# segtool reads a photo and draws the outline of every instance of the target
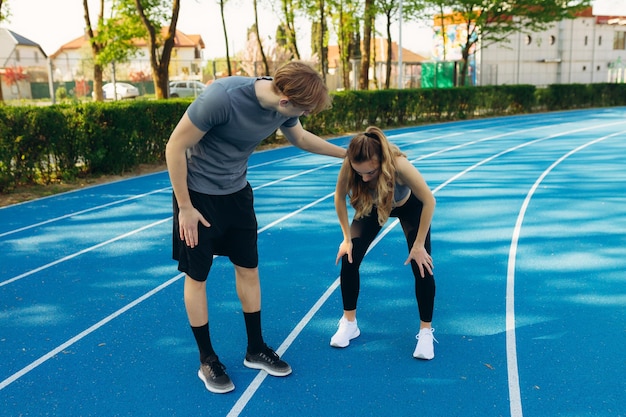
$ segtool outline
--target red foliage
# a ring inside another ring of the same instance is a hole
[[[132,71],[129,73],[129,77],[132,82],[137,82],[150,81],[152,76],[148,73],[144,73],[146,72],[140,70],[138,71]]]
[[[28,78],[27,74],[25,74],[23,68],[20,66],[15,66],[13,67],[6,67],[5,72],[2,78],[6,85],[11,86],[18,83],[18,82]]]
[[[82,97],[86,96],[90,92],[90,88],[89,84],[86,80],[82,79],[80,80],[76,80],[75,85],[75,93],[76,97]]]

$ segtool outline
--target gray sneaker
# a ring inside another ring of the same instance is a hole
[[[234,390],[235,387],[231,380],[225,371],[225,366],[218,360],[217,356],[212,356],[202,363],[198,372],[198,376],[204,383],[207,390],[214,393],[226,393]]]
[[[286,376],[292,373],[291,367],[276,354],[273,349],[266,345],[265,350],[259,353],[255,354],[246,353],[244,361],[244,365],[249,368],[263,370],[273,376]]]

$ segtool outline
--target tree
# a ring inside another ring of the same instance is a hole
[[[333,12],[331,14],[338,40],[338,46],[343,86],[346,89],[350,89],[350,81],[349,77],[350,71],[350,58],[355,55],[353,48],[359,48],[360,41],[355,43],[356,38],[360,39],[359,32],[360,16],[361,3],[357,0],[330,0],[329,3]],[[356,67],[355,69],[355,77],[356,75]]]
[[[225,41],[226,53],[226,59],[227,63],[228,75],[231,76],[232,74],[231,62],[230,58],[228,36],[224,10],[225,6],[226,0],[219,0],[221,17],[223,29]]]
[[[15,66],[11,67],[5,67],[5,73],[3,78],[5,83],[9,86],[16,85],[18,92],[18,96],[21,100],[21,93],[19,87],[19,83],[24,80],[28,78],[28,75],[26,74],[21,66]]]
[[[318,60],[318,69],[325,81],[328,70],[328,41],[329,37],[327,21],[328,12],[327,11],[328,6],[326,0],[299,0],[298,7],[303,13],[311,19],[311,46],[312,56]]]
[[[288,49],[292,52],[295,59],[300,60],[300,54],[297,45],[297,39],[295,27],[295,8],[293,0],[281,0],[283,14],[285,19],[283,23],[284,25]]]
[[[430,9],[435,11],[436,19],[435,23],[440,25],[440,29],[442,40],[441,40],[443,48],[442,49],[442,58],[445,62],[447,55],[447,38],[448,36],[446,27],[445,10],[453,4],[454,0],[430,0]]]
[[[88,0],[83,0],[83,4],[86,33],[89,40],[93,58],[94,58],[94,65],[93,74],[94,80],[93,84],[94,88],[94,100],[99,101],[103,101],[103,93],[102,89],[103,83],[103,70],[102,66],[97,59],[101,49],[105,46],[95,39],[95,32],[92,27],[89,8],[88,4]],[[102,26],[104,19],[104,0],[100,0],[100,10],[98,16],[98,26]]]
[[[256,76],[260,73],[257,64],[262,59],[256,31],[251,29],[248,33],[248,38],[245,47],[238,57],[240,61],[241,68],[248,76]],[[266,58],[269,57],[269,60],[266,59],[264,71],[268,74],[272,73],[281,65],[292,59],[292,52],[285,47],[277,43],[270,44],[267,41],[263,48],[267,51]]]
[[[135,38],[144,37],[145,32],[136,20],[130,20],[120,16],[105,21],[104,16],[104,0],[100,0],[98,16],[95,31],[90,18],[90,12],[88,4],[88,0],[83,0],[83,4],[86,32],[89,42],[94,63],[93,73],[94,85],[94,100],[99,101],[103,101],[103,94],[102,89],[104,68],[111,63],[127,61],[132,54],[138,49],[133,42]]]
[[[363,20],[363,40],[361,54],[362,56],[360,73],[359,78],[359,88],[366,91],[369,87],[369,73],[371,58],[371,42],[372,32],[375,31],[375,24],[374,24],[376,15],[375,4],[375,0],[365,0],[365,6]]]
[[[406,20],[415,20],[420,17],[427,6],[424,0],[379,0],[375,0],[375,7],[378,12],[385,16],[386,24],[387,43],[386,64],[386,71],[385,88],[390,89],[392,62],[392,40],[391,27],[392,23],[398,19],[400,10],[399,6],[402,1],[402,17]],[[398,71],[403,71],[399,66],[399,57],[395,57],[398,59]],[[398,45],[398,49],[402,47],[402,45]]]
[[[10,13],[6,3],[6,1],[0,0],[0,22],[7,20]],[[0,103],[4,102],[3,94],[2,91],[2,76],[0,73]],[[4,8],[3,10],[3,6],[4,4]]]
[[[464,26],[467,36],[461,47],[462,65],[460,73],[460,85],[465,85],[468,72],[469,57],[474,49],[498,42],[506,42],[510,34],[520,32],[533,32],[545,30],[554,22],[574,17],[576,13],[591,6],[591,0],[513,0],[492,0],[488,1],[470,0],[456,0],[447,4],[449,12],[444,20],[446,25],[459,24]],[[441,5],[441,0],[429,0],[430,4],[437,7]]]
[[[172,51],[175,41],[176,29],[180,8],[180,0],[134,0],[135,8],[141,22],[148,33],[148,47],[150,55],[150,62],[155,90],[156,99],[169,98],[169,67]],[[169,23],[167,31],[161,34],[161,29],[163,25],[169,18]],[[133,18],[132,14],[126,18]]]
[[[391,26],[396,17],[398,10],[398,0],[376,0],[377,6],[385,17],[386,19],[387,48],[386,57],[386,62],[385,89],[389,89],[390,87],[392,64],[392,43]]]
[[[254,10],[254,15],[255,21],[254,28],[260,54],[261,55],[265,70],[265,75],[270,75],[270,71],[266,55],[265,54],[259,32],[258,17],[258,9],[257,0],[253,0]]]
[[[10,13],[6,1],[2,0],[0,0],[0,21],[7,20],[8,17]],[[3,7],[3,3],[4,5],[4,10]]]

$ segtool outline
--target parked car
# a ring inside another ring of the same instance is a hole
[[[107,83],[103,85],[103,98],[106,100],[111,100],[115,99],[119,100],[124,99],[134,99],[140,95],[138,88],[130,84],[121,82],[115,82],[115,88],[113,83]],[[116,98],[114,95],[114,87],[116,91]],[[91,94],[95,96],[95,92]]]
[[[195,97],[199,95],[206,87],[204,84],[198,81],[173,81],[169,83],[169,97],[175,98],[178,97]]]

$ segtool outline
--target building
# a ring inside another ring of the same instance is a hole
[[[0,76],[3,80],[0,84],[2,91],[2,96],[5,100],[18,99],[28,99],[32,98],[30,86],[30,81],[46,81],[48,76],[48,65],[47,56],[40,45],[8,29],[0,28]],[[7,73],[13,71],[26,75],[25,79],[10,85],[7,84],[4,78]]]
[[[88,37],[84,35],[73,40],[63,45],[54,53],[50,57],[54,70],[54,81],[71,81],[79,79],[86,79],[91,80],[93,76],[93,59]],[[202,67],[203,51],[205,46],[200,34],[188,35],[177,29],[169,67],[169,80],[189,79],[202,80]],[[151,80],[151,71],[149,50],[146,40],[138,39],[135,43],[139,50],[127,63],[119,63],[114,67],[105,68],[105,82],[112,79],[114,69],[116,80],[131,80],[146,81]],[[169,27],[165,27],[161,29],[164,36],[167,32]]]
[[[594,15],[591,7],[581,12],[574,18],[553,23],[548,29],[537,33],[513,33],[509,35],[508,42],[502,42],[482,47],[478,45],[473,58],[476,74],[470,74],[476,85],[529,84],[542,87],[553,84],[625,82],[626,46],[626,16],[606,16]],[[448,44],[448,54],[446,60],[460,60],[458,42],[464,42],[463,25],[454,26],[446,29],[448,39],[456,40],[458,44]],[[442,49],[441,36],[436,36],[434,56],[442,59]],[[436,26],[435,31],[440,35],[440,26]]]
[[[370,89],[383,89],[385,84],[387,63],[387,39],[381,38],[373,38],[371,42],[371,58],[373,63],[370,67],[369,79],[370,83]],[[405,48],[402,48],[403,88],[419,88],[421,81],[421,65],[429,59]],[[329,45],[328,50],[329,77],[326,78],[330,88],[335,84],[336,89],[342,88],[340,75],[341,67],[339,48],[337,45]],[[391,88],[397,88],[398,78],[397,68],[399,60],[399,48],[397,43],[392,41],[391,50],[391,63],[392,67],[390,85]],[[354,71],[350,71],[350,79],[353,85],[355,85]],[[356,64],[360,68],[360,62]]]

